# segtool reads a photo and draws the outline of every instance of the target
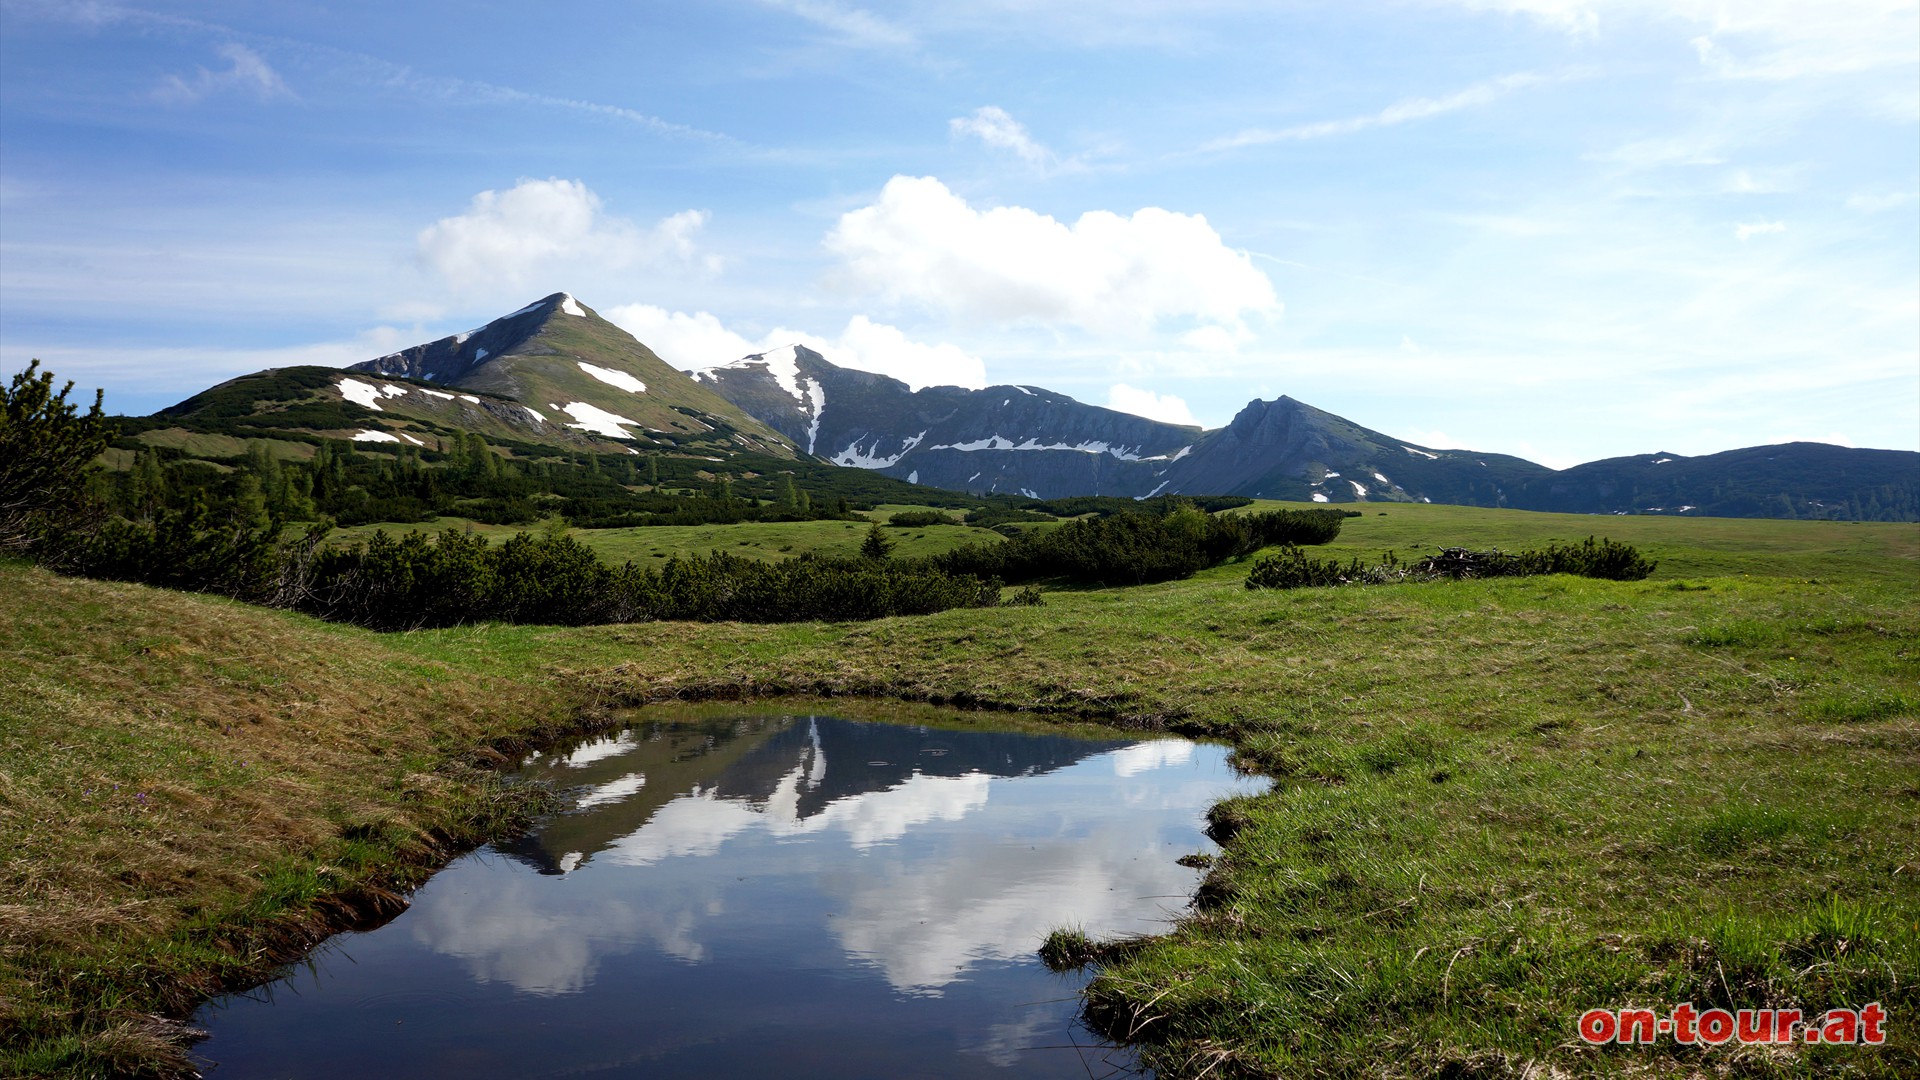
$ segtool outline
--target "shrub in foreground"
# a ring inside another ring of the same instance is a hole
[[[1449,548],[1411,563],[1401,563],[1391,551],[1381,563],[1366,565],[1356,558],[1344,564],[1332,559],[1312,559],[1291,544],[1255,562],[1245,583],[1248,589],[1316,587],[1352,584],[1384,584],[1562,573],[1611,580],[1644,580],[1658,565],[1646,559],[1632,546],[1612,540],[1589,538],[1579,545],[1550,545],[1544,549],[1510,553]]]

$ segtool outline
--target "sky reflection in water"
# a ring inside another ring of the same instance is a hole
[[[1070,1048],[1092,1038],[1072,1022],[1078,978],[1050,975],[1032,955],[1049,929],[1078,924],[1096,935],[1153,930],[1185,905],[1198,876],[1174,860],[1210,846],[1199,833],[1207,805],[1254,782],[1233,778],[1221,748],[1174,740],[1143,741],[865,723],[824,716],[736,716],[666,724],[647,713],[642,725],[568,752],[535,758],[524,770],[573,791],[575,806],[526,835],[457,861],[420,890],[411,909],[381,930],[338,937],[309,968],[258,996],[215,1003],[196,1019],[215,1034],[200,1050],[227,1076],[431,1075],[1084,1077],[1111,1055]]]

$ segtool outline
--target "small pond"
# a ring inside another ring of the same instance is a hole
[[[1260,782],[1234,776],[1221,746],[1109,733],[995,729],[977,722],[894,723],[743,709],[676,716],[648,709],[617,735],[529,760],[521,771],[569,791],[572,805],[523,836],[470,853],[431,878],[399,917],[371,932],[339,934],[285,980],[205,1006],[194,1019],[212,1035],[197,1048],[216,1080],[258,1077],[1085,1077],[1126,1074],[1130,1062],[1076,1023],[1078,977],[1050,974],[1034,955],[1048,930],[1075,924],[1096,935],[1155,931],[1185,907],[1200,875],[1175,860],[1213,847],[1202,835],[1206,807]]]

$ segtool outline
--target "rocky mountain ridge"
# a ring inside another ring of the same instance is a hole
[[[973,390],[941,385],[914,390],[895,378],[835,366],[814,350],[797,344],[691,373],[696,380],[791,439],[802,452],[915,483],[977,493],[1015,493],[1043,499],[1083,495],[1219,494],[1331,503],[1427,502],[1570,512],[1897,519],[1920,517],[1920,454],[1793,443],[1694,457],[1659,453],[1603,460],[1558,471],[1515,456],[1413,444],[1288,397],[1251,401],[1225,427],[1208,431],[1115,412],[1035,386],[1005,385]]]

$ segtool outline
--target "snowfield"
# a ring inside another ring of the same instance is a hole
[[[628,373],[614,369],[601,367],[578,360],[578,365],[581,370],[592,377],[611,386],[634,393],[644,393],[647,388],[645,383]]]
[[[348,378],[343,380],[337,385],[344,399],[374,411],[383,411],[378,403],[379,389],[371,384]]]
[[[564,404],[550,404],[551,407],[574,418],[575,422],[565,426],[600,434],[612,438],[631,439],[634,435],[620,425],[640,426],[637,421],[606,411],[587,403],[573,402]]]

